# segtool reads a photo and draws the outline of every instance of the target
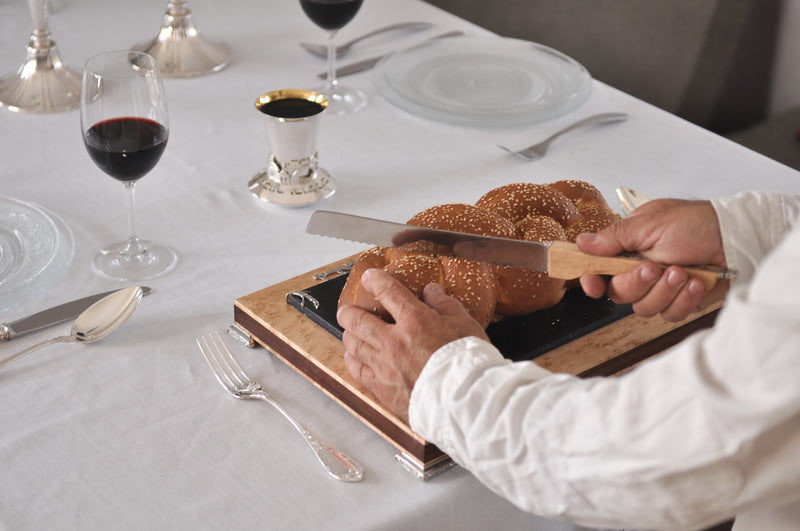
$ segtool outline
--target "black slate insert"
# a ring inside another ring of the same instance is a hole
[[[507,317],[489,325],[487,332],[492,342],[507,358],[515,361],[532,359],[633,313],[630,305],[617,305],[607,298],[597,299],[588,298],[580,289],[569,289],[558,305],[523,316]],[[307,298],[296,295],[287,295],[287,302],[300,311],[337,338],[341,339],[343,330],[338,324],[335,316],[339,296],[348,276],[342,275],[302,290],[319,303],[318,308]]]

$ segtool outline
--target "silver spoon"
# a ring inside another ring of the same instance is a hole
[[[105,337],[114,331],[125,322],[135,309],[142,297],[144,291],[139,287],[130,287],[115,292],[94,303],[77,317],[72,326],[70,335],[57,337],[34,345],[5,359],[0,362],[0,369],[34,351],[51,344],[59,342],[71,342],[92,343]]]
[[[426,22],[405,22],[390,25],[380,28],[365,34],[345,43],[339,45],[335,47],[336,56],[340,57],[346,54],[353,45],[368,38],[384,32],[404,29],[407,30],[421,30],[431,28],[433,24]],[[312,54],[323,58],[327,58],[327,44],[322,44],[300,43],[300,46]]]
[[[498,147],[527,160],[535,160],[543,157],[551,143],[558,137],[568,132],[581,127],[603,123],[607,123],[620,121],[628,119],[628,115],[624,113],[603,113],[588,117],[569,126],[557,132],[546,139],[538,143],[523,149],[515,151],[499,144]]]

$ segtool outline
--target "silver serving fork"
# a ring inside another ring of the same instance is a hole
[[[216,378],[227,392],[239,399],[258,399],[267,402],[277,409],[297,430],[304,438],[328,473],[337,480],[352,482],[359,481],[363,478],[363,469],[361,465],[331,445],[317,434],[310,430],[289,413],[258,384],[248,376],[223,341],[218,332],[214,332],[207,339],[204,335],[196,340],[197,345]]]
[[[627,119],[628,115],[624,113],[603,113],[594,115],[574,123],[559,131],[542,141],[526,148],[516,151],[498,144],[500,148],[527,160],[534,160],[542,158],[553,141],[560,136],[575,129],[591,125],[621,121]]]

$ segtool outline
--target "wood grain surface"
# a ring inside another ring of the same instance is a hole
[[[303,290],[320,281],[312,279],[314,275],[338,267],[356,257],[348,257],[237,299],[234,303],[234,321],[258,342],[356,416],[390,443],[413,460],[422,471],[446,457],[439,449],[412,431],[409,426],[381,404],[376,398],[353,379],[346,369],[343,358],[344,348],[342,342],[287,303],[286,294]],[[551,371],[571,374],[583,377],[613,375],[622,372],[673,345],[696,330],[712,326],[718,310],[722,304],[721,299],[698,313],[679,323],[667,323],[659,317],[647,318],[630,315],[535,358],[534,362]]]

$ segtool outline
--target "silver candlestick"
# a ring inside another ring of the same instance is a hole
[[[155,58],[163,77],[192,77],[219,71],[227,65],[231,56],[229,48],[226,44],[207,39],[198,33],[190,11],[183,0],[169,0],[167,4],[167,10],[163,18],[162,26],[158,34],[154,39],[136,45],[131,49],[147,53]]]
[[[54,112],[77,108],[80,104],[81,75],[63,65],[55,43],[52,39],[47,23],[44,0],[28,0],[29,7],[34,27],[27,49],[27,58],[17,72],[0,78],[0,105],[12,111],[41,112]]]

